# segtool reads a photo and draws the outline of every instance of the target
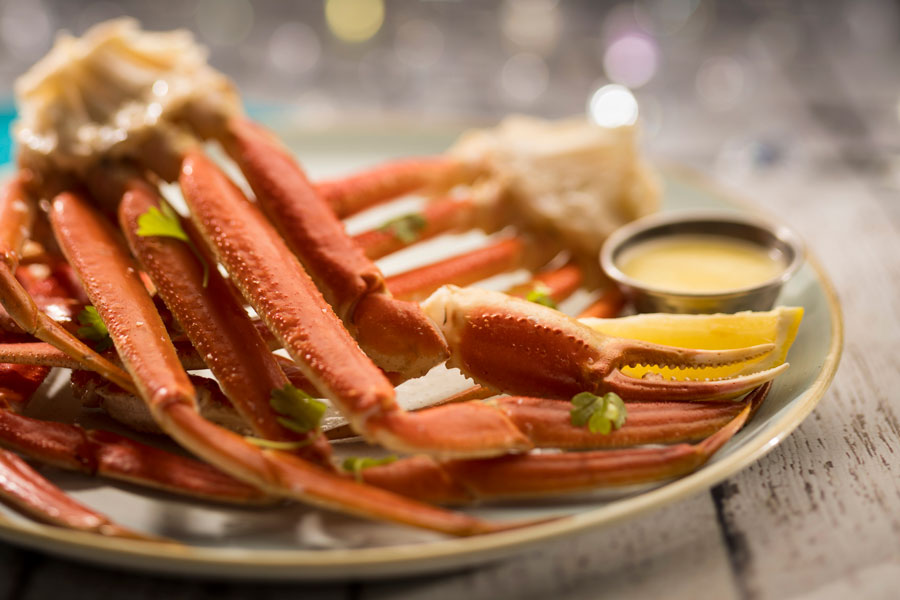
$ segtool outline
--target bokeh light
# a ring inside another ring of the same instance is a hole
[[[636,34],[627,34],[620,37],[608,46],[603,58],[604,69],[609,79],[633,89],[644,85],[652,78],[656,71],[658,62],[657,47],[654,41],[646,35]]]
[[[385,13],[385,8],[383,0],[326,0],[325,7],[325,14],[328,27],[337,38],[343,41],[353,43],[359,43],[370,39],[379,31],[384,21]]]
[[[635,97],[629,89],[621,85],[615,84],[601,86],[591,97],[588,104],[588,114],[591,120],[600,126],[609,127],[616,127],[634,124],[637,120],[639,113],[638,103]]]

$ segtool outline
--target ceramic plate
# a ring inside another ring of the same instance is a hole
[[[789,359],[792,368],[777,379],[768,398],[751,422],[705,466],[691,475],[663,485],[621,493],[600,493],[521,503],[491,504],[468,510],[474,514],[501,521],[556,517],[549,522],[513,531],[464,539],[453,539],[387,524],[373,523],[294,505],[264,509],[234,508],[185,500],[46,468],[42,472],[76,498],[131,528],[179,540],[180,545],[162,545],[104,538],[36,524],[0,506],[0,537],[11,542],[84,561],[151,571],[221,577],[308,580],[353,577],[358,578],[401,576],[459,568],[513,555],[543,542],[617,522],[704,490],[751,464],[785,438],[813,409],[834,376],[843,343],[839,302],[821,266],[812,257],[784,288],[779,304],[804,306],[805,315]],[[338,174],[392,156],[440,152],[452,141],[454,133],[408,134],[398,131],[356,129],[352,132],[305,133],[288,139],[314,177]],[[711,207],[750,210],[696,175],[676,167],[664,170],[664,210]],[[469,234],[437,241],[385,261],[382,266],[388,273],[432,259],[442,252],[459,251],[481,242],[479,234]],[[59,376],[40,390],[34,409],[36,417],[66,419],[66,384]],[[432,387],[419,383],[404,387],[402,397],[414,401]],[[465,385],[449,371],[438,375],[446,386]],[[350,223],[350,228],[366,227],[365,219]]]

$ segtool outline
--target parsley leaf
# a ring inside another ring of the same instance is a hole
[[[207,287],[209,276],[209,268],[206,262],[181,225],[178,215],[167,202],[160,202],[160,208],[152,206],[147,211],[138,217],[138,226],[137,235],[144,237],[167,237],[177,239],[188,244],[189,248],[201,263],[203,270],[203,288]]]
[[[113,344],[106,326],[102,320],[97,310],[94,306],[86,306],[77,316],[77,320],[82,326],[76,332],[79,338],[90,341],[95,342],[94,349],[98,352],[102,352],[111,348]]]
[[[616,394],[611,392],[602,396],[598,396],[589,392],[583,392],[574,396],[571,401],[574,407],[570,412],[571,423],[576,426],[587,426],[591,433],[609,434],[613,430],[621,428],[625,422],[627,415],[626,407],[622,399]]]
[[[350,457],[344,460],[342,464],[342,468],[347,471],[352,472],[358,481],[362,481],[362,471],[367,468],[389,464],[399,459],[395,454],[381,458],[363,457]]]
[[[272,390],[270,397],[270,404],[275,412],[280,415],[276,420],[283,426],[298,433],[306,433],[318,428],[322,418],[327,408],[326,404],[314,398],[305,392],[290,384],[286,384],[283,388]]]
[[[551,289],[546,285],[540,282],[538,282],[526,296],[526,300],[551,308],[556,309],[558,308],[556,303],[551,296]]]
[[[243,438],[252,444],[263,448],[287,451],[295,450],[309,445],[312,443],[312,439],[292,441],[276,441],[250,436],[246,436]]]
[[[402,216],[389,220],[379,227],[378,230],[388,232],[402,242],[408,244],[416,241],[427,224],[426,218],[421,213],[413,213]]]
[[[190,241],[186,233],[182,227],[175,211],[166,202],[160,202],[160,208],[151,206],[147,212],[138,217],[138,226],[137,235],[144,237],[154,236],[174,238],[186,242]]]

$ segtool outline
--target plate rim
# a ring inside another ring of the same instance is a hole
[[[752,464],[770,451],[794,431],[819,403],[835,376],[844,345],[844,330],[841,303],[833,284],[820,263],[807,246],[806,260],[814,272],[827,300],[831,330],[829,348],[818,376],[777,421],[729,455],[686,476],[629,498],[627,502],[614,502],[591,510],[518,529],[466,538],[457,538],[384,547],[323,550],[277,550],[189,546],[113,538],[0,516],[0,539],[67,558],[107,566],[121,566],[135,570],[189,576],[214,575],[231,579],[314,580],[333,580],[339,577],[370,578],[419,575],[430,572],[447,571],[524,552],[537,544],[619,523],[708,489]],[[698,170],[680,164],[663,162],[657,163],[660,170],[723,199],[740,210],[760,213],[759,209]]]

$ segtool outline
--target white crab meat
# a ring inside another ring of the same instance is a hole
[[[561,236],[568,244],[591,258],[596,257],[605,238],[623,224],[656,211],[659,204],[660,189],[655,175],[639,153],[636,126],[609,128],[592,124],[582,119],[550,121],[521,116],[507,117],[497,128],[466,132],[450,150],[450,155],[486,167],[486,177],[479,183],[499,192],[506,207],[504,218],[513,215],[527,221],[528,227]]]

